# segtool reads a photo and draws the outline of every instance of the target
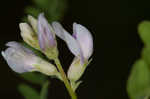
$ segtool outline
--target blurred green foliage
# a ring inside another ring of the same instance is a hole
[[[33,83],[34,84],[42,85],[46,82],[44,81],[47,81],[47,77],[45,75],[38,73],[29,72],[27,73],[21,74],[21,78],[22,77],[29,82]]]
[[[18,87],[18,88],[21,93],[25,98],[26,99],[40,99],[39,93],[34,89],[33,88],[28,86],[29,85],[24,84],[20,84]]]
[[[141,60],[137,60],[134,64],[129,78],[128,83],[128,89],[127,89],[131,99],[144,99],[144,97],[148,96],[150,93],[150,71],[147,64],[146,64],[144,60],[140,59]]]
[[[130,99],[149,99],[150,97],[150,21],[144,21],[139,25],[138,30],[139,34],[144,44],[144,48],[142,49],[141,58],[134,63],[129,77],[127,85],[127,89]]]
[[[40,13],[44,13],[44,14],[48,20],[50,22],[54,21],[58,21],[62,20],[65,14],[65,13],[67,6],[67,0],[31,0],[31,2],[32,4],[25,7],[24,12],[26,15],[30,15],[35,17],[36,19]],[[20,84],[18,87],[18,88],[20,92],[24,97],[26,99],[47,99],[48,89],[49,84],[48,77],[42,74],[38,73],[30,72],[31,73],[27,73],[21,74],[21,77],[29,82],[33,84],[36,84],[40,86],[41,87],[41,91],[39,92],[35,89],[26,84]],[[23,42],[24,46],[31,49],[34,53],[40,57],[45,59],[46,60],[48,59],[41,53],[37,50],[33,48],[27,44]],[[24,19],[22,20],[27,20],[26,16],[22,18]]]
[[[20,84],[18,87],[18,89],[25,98],[26,99],[47,99],[48,93],[48,91],[49,81],[45,81],[42,85],[41,91],[39,92],[35,89],[26,84]]]
[[[43,84],[40,94],[40,99],[47,99],[48,93],[48,91],[49,81],[47,81]]]
[[[143,22],[139,24],[138,31],[141,38],[144,43],[145,46],[150,46],[150,21],[143,21]]]
[[[65,13],[67,6],[67,0],[31,0],[32,4],[32,5],[27,6],[25,9],[25,14],[29,15],[27,14],[29,14],[37,18],[37,17],[39,14],[39,13],[43,12],[48,20],[50,22],[54,21],[58,21],[62,20],[63,17]]]

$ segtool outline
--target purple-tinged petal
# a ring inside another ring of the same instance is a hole
[[[76,40],[76,34],[74,33],[72,35]]]
[[[6,46],[14,48],[18,48],[17,49],[22,47],[19,43],[15,41],[11,41],[11,42],[6,43]]]
[[[75,56],[80,57],[81,51],[80,46],[74,37],[73,37],[62,27],[60,23],[56,22],[53,22],[52,25],[55,31],[56,35],[66,42],[69,49]]]
[[[12,41],[14,42],[10,42],[6,44],[9,48],[8,47],[5,51],[1,51],[3,52],[1,53],[4,58],[7,62],[10,68],[14,71],[20,73],[35,71],[38,71],[43,73],[47,75],[56,75],[57,77],[58,72],[55,66],[51,64],[37,56],[30,50],[19,43]]]
[[[35,60],[33,60],[28,56],[25,55],[25,53],[22,53],[21,49],[18,49],[18,50],[14,48],[9,48],[4,51],[2,51],[2,55],[7,62],[10,68],[14,71],[19,73],[23,73],[28,71],[29,72],[34,70],[34,67],[30,64]]]
[[[74,34],[76,38],[79,43],[83,53],[84,58],[88,59],[92,54],[93,52],[93,39],[91,34],[88,29],[83,26],[79,24],[74,23],[73,26],[73,36]]]
[[[75,38],[74,40],[74,36],[73,38],[70,34],[66,33],[64,33],[66,41],[67,44],[71,52],[76,56],[80,58],[81,58],[81,59],[83,63],[84,58],[83,60],[82,54],[82,51],[78,42]]]
[[[56,46],[55,36],[52,32],[51,29],[52,29],[50,25],[50,23],[49,25],[45,17],[44,18],[44,14],[43,13],[39,15],[38,20],[38,36],[41,36],[39,38],[39,43],[40,45],[40,46],[44,46],[46,49],[47,46],[52,47]],[[41,45],[42,44],[45,43],[47,44]],[[42,42],[40,42],[40,41],[44,41]]]
[[[56,35],[60,38],[65,41],[64,31],[65,32],[69,33],[62,27],[62,25],[58,22],[52,22],[52,26],[54,30]]]
[[[19,43],[15,41],[11,41],[11,42],[6,43],[6,46],[16,49],[16,50],[21,49],[20,51],[23,53],[28,53],[34,55],[35,55],[33,51],[23,46]]]
[[[58,74],[58,72],[55,66],[46,61],[39,57],[34,54],[31,49],[26,48],[22,45],[21,44],[14,41],[12,42],[10,42],[6,44],[8,47],[5,51],[1,51],[3,52],[1,53],[4,58],[7,62],[10,68],[14,71],[19,73],[30,72],[34,71],[38,71],[47,75],[53,75],[57,76]]]
[[[76,39],[77,39],[77,35],[76,28],[77,23],[74,22],[73,25],[73,32],[72,36]]]
[[[46,46],[46,43],[42,34],[39,34],[38,37],[40,48],[43,50],[45,50]]]

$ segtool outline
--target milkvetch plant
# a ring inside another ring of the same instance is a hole
[[[93,52],[93,39],[91,34],[89,30],[83,26],[79,24],[75,23],[73,23],[73,33],[72,35],[65,30],[61,25],[59,22],[52,22],[52,24],[49,24],[45,17],[43,13],[39,14],[38,19],[37,19],[29,15],[28,18],[29,23],[20,23],[20,25],[21,35],[24,41],[25,42],[32,47],[36,49],[42,53],[50,60],[54,60],[56,66],[48,61],[37,55],[32,49],[28,48],[22,44],[14,41],[8,42],[6,45],[9,47],[4,51],[2,51],[2,55],[7,62],[10,68],[14,71],[18,73],[33,72],[40,72],[48,76],[54,76],[64,82],[65,85],[72,99],[77,99],[76,93],[75,92],[76,90],[79,86],[82,81],[80,81],[80,78],[83,74],[85,70],[90,62],[89,58],[90,58]],[[67,75],[66,74],[63,69],[61,64],[59,58],[58,59],[59,53],[57,48],[57,44],[56,37],[57,36],[63,40],[67,45],[72,54],[75,56],[68,70]]]

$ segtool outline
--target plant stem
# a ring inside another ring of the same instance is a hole
[[[63,81],[64,81],[64,83],[69,93],[72,98],[73,99],[77,99],[76,93],[75,93],[71,87],[71,86],[64,71],[58,58],[54,60],[56,61],[55,62],[60,73]]]

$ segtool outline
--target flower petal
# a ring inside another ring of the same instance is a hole
[[[21,31],[21,35],[24,41],[28,43],[28,42],[33,40],[33,37],[34,33],[31,27],[29,27],[31,26],[26,23],[20,23],[19,26]]]
[[[30,24],[35,32],[36,34],[37,32],[37,21],[33,16],[29,15],[28,16],[28,20]]]
[[[23,46],[19,43],[15,41],[11,41],[11,42],[6,43],[6,46],[13,48],[17,50],[18,50],[23,53],[28,53],[34,55],[35,55],[33,51]],[[20,49],[21,49],[22,50],[20,50]]]
[[[88,59],[92,54],[93,52],[93,39],[91,34],[88,29],[81,25],[76,23],[74,23],[73,26],[73,35],[77,40],[79,43],[83,53],[84,58]]]
[[[46,42],[44,37],[43,34],[39,34],[38,36],[39,44],[41,49],[44,50],[46,49]]]
[[[62,25],[60,23],[55,21],[56,22],[52,22],[52,26],[54,30],[56,35],[60,38],[65,41],[64,31],[65,32],[69,33],[62,27]]]
[[[26,61],[23,61],[27,59],[23,58],[20,58],[24,55],[20,53],[20,50],[17,50],[13,48],[9,48],[4,51],[2,51],[2,55],[7,62],[10,68],[14,71],[20,73],[28,72],[33,70],[33,65],[32,67],[29,63],[29,62],[28,60],[28,64],[24,62]]]
[[[57,22],[53,22],[52,25],[55,31],[56,35],[66,42],[68,47],[73,54],[78,57],[80,57],[81,52],[80,47],[78,43],[75,38],[70,35],[61,25],[61,24]]]
[[[45,49],[48,45],[49,46],[51,47],[56,45],[55,36],[52,32],[51,29],[52,29],[50,25],[48,23],[45,17],[44,18],[44,14],[43,13],[39,15],[38,20],[38,33],[40,48],[41,46],[43,50],[43,45]],[[47,44],[44,44],[45,43]]]
[[[82,61],[78,58],[76,56],[73,60],[73,61],[70,66],[68,70],[67,75],[69,79],[69,80],[74,81],[76,81],[80,79],[80,78],[83,74],[86,68],[86,66],[83,66],[80,62]]]
[[[19,43],[12,41],[14,42],[10,42],[6,44],[9,48],[8,47],[5,51],[1,51],[3,52],[1,53],[4,58],[7,62],[10,68],[14,71],[20,73],[35,71],[38,71],[47,75],[53,75],[58,76],[59,74],[55,66],[46,61],[39,57],[35,55],[32,51],[32,50],[29,49],[24,47],[24,46]]]

